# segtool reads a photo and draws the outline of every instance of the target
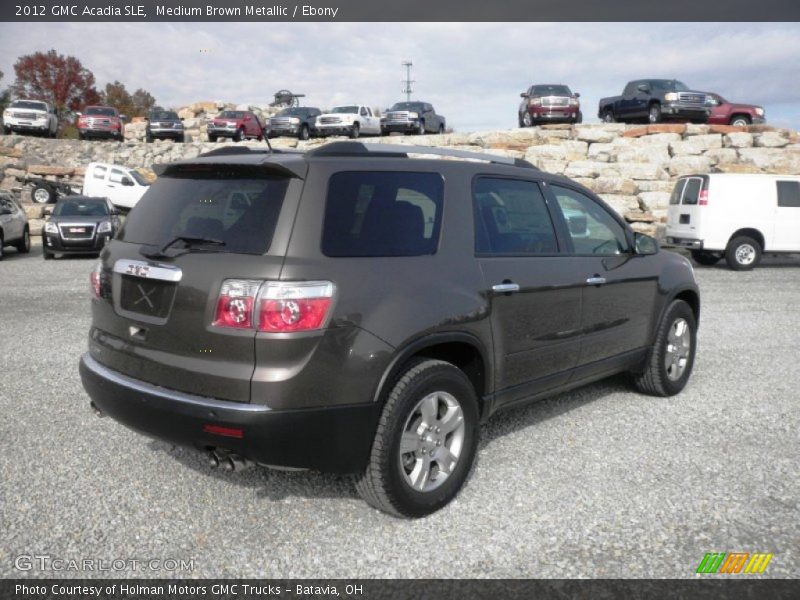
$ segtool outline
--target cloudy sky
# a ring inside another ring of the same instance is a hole
[[[99,86],[119,78],[131,91],[143,86],[164,106],[178,107],[198,100],[219,100],[237,103],[267,104],[279,88],[306,94],[306,104],[324,108],[343,103],[357,102],[383,108],[402,98],[403,60],[413,59],[414,98],[431,102],[458,132],[515,127],[519,93],[534,82],[565,83],[581,93],[585,120],[596,121],[598,98],[619,93],[627,80],[645,77],[677,78],[696,89],[718,92],[730,100],[764,105],[770,123],[800,129],[800,23],[692,23],[688,24],[586,23],[217,23],[1,23],[0,28],[0,70],[6,74],[0,86],[8,86],[13,80],[13,64],[19,55],[52,49],[78,57],[95,75]]]

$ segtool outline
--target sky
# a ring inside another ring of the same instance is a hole
[[[0,87],[13,83],[13,64],[20,55],[52,49],[76,57],[95,74],[99,89],[114,80],[121,80],[131,92],[141,87],[153,94],[160,105],[175,108],[203,100],[266,105],[280,89],[307,94],[303,104],[327,108],[338,104],[357,103],[383,109],[403,99],[404,60],[412,60],[413,99],[430,101],[456,131],[467,132],[516,127],[520,93],[534,83],[563,83],[580,93],[585,122],[596,122],[599,98],[619,94],[627,80],[651,77],[680,79],[693,89],[717,92],[729,100],[763,105],[770,125],[800,129],[800,23],[224,23],[0,23]]]

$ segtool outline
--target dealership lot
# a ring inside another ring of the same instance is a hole
[[[691,577],[706,552],[774,552],[766,576],[800,577],[800,435],[800,373],[795,365],[800,352],[800,258],[769,258],[753,272],[736,273],[722,266],[696,270],[702,296],[698,357],[692,379],[683,394],[669,400],[636,395],[622,378],[614,378],[526,408],[500,413],[485,426],[477,466],[462,495],[442,511],[418,522],[394,519],[365,506],[346,478],[310,473],[289,473],[258,469],[232,474],[209,470],[202,455],[145,438],[91,412],[76,370],[89,325],[89,275],[95,260],[75,257],[44,263],[39,246],[27,257],[10,251],[0,266],[0,449],[4,455],[0,465],[0,576],[93,576],[95,572],[20,570],[19,556],[44,555],[63,560],[125,561],[125,569],[104,572],[115,576],[376,577]],[[193,562],[193,571],[174,571],[172,562]]]

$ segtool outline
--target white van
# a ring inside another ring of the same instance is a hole
[[[685,176],[678,179],[671,195],[666,232],[666,243],[691,249],[692,257],[700,264],[713,265],[724,256],[728,265],[735,270],[748,270],[757,265],[763,253],[785,253],[800,252],[800,176],[757,174],[719,174]]]
[[[134,169],[118,165],[94,162],[88,165],[86,169],[82,191],[83,195],[97,197],[108,197],[114,206],[129,209],[133,207],[149,188],[150,182]]]

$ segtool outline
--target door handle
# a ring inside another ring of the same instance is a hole
[[[498,293],[511,293],[520,291],[520,287],[517,283],[505,282],[500,284],[496,284],[492,286],[492,291]]]
[[[587,278],[586,283],[588,285],[601,285],[606,283],[606,278],[597,276],[595,276]]]

